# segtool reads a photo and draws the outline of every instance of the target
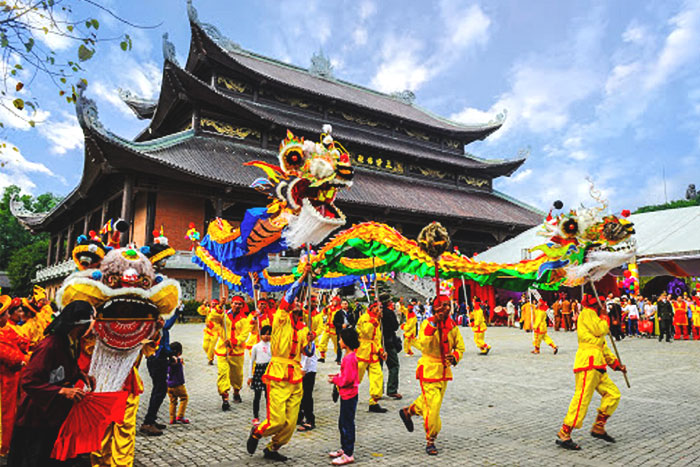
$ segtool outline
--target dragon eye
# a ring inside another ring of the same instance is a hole
[[[284,154],[283,158],[285,163],[288,167],[295,168],[300,167],[304,162],[304,156],[301,148],[294,147],[287,150]]]
[[[562,232],[568,236],[573,236],[577,233],[578,229],[578,225],[575,219],[567,219],[562,223],[561,228]]]

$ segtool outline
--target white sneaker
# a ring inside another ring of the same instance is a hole
[[[329,452],[329,457],[332,458],[336,458],[340,457],[344,455],[344,451],[341,449],[339,449],[336,451]]]
[[[331,463],[334,465],[344,465],[349,464],[354,462],[354,457],[352,456],[348,456],[344,454],[341,455],[341,456],[334,459]]]

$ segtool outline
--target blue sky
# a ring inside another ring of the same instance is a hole
[[[504,127],[485,141],[468,146],[467,151],[483,158],[515,158],[521,150],[529,150],[528,162],[511,177],[498,179],[495,188],[545,210],[558,198],[570,207],[591,203],[585,176],[591,176],[616,210],[664,202],[664,171],[668,200],[683,198],[688,183],[700,184],[700,1],[628,1],[600,2],[524,1],[276,1],[230,1],[194,0],[201,20],[216,25],[223,33],[246,49],[308,68],[312,54],[321,48],[331,59],[338,78],[388,92],[410,89],[416,93],[416,104],[438,114],[468,123],[489,121],[504,109],[509,112]],[[107,36],[128,32],[135,41],[131,53],[120,52],[117,43],[103,43],[94,58],[85,64],[89,96],[96,100],[104,126],[121,135],[132,138],[144,127],[119,100],[116,91],[119,86],[147,98],[157,98],[162,68],[161,35],[168,32],[182,64],[185,60],[190,38],[185,0],[105,1],[120,15],[139,24],[163,24],[152,30],[133,30],[100,13],[101,33]],[[43,103],[35,130],[0,112],[0,119],[9,127],[0,138],[20,148],[19,152],[5,151],[0,157],[6,164],[0,171],[0,187],[14,182],[33,194],[49,191],[65,196],[79,182],[83,161],[82,135],[71,106],[61,102],[50,85],[39,80],[30,89]],[[65,44],[54,42],[60,53]]]

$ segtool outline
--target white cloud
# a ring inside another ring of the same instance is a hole
[[[642,67],[639,62],[632,62],[634,63],[616,65],[612,70],[605,84],[605,92],[609,95],[624,89],[630,79],[635,77],[640,72]]]
[[[647,32],[645,28],[634,23],[630,24],[623,34],[622,38],[624,42],[637,43],[643,42],[647,35]]]
[[[133,113],[117,94],[119,88],[133,92],[136,96],[148,99],[156,99],[160,91],[162,76],[162,70],[153,62],[138,63],[135,59],[129,58],[120,67],[121,71],[104,76],[101,81],[95,81],[90,84],[88,91],[117,109],[125,116],[134,117]],[[111,65],[116,68],[118,64]]]
[[[488,39],[488,33],[491,22],[490,18],[484,13],[478,5],[472,5],[465,8],[460,8],[458,3],[452,0],[443,0],[441,3],[442,17],[446,27],[447,38],[451,46],[461,48],[467,48],[475,44],[484,44]]]
[[[40,133],[48,140],[52,143],[51,152],[60,155],[72,150],[82,148],[84,143],[84,135],[82,130],[77,121],[77,117],[64,113],[62,121],[51,121],[41,125],[38,128]]]
[[[371,82],[373,87],[382,92],[389,92],[407,90],[415,90],[428,80],[431,72],[429,68],[423,64],[419,54],[423,44],[406,37],[401,38],[393,37],[385,42],[382,51],[382,62]]]
[[[359,12],[359,17],[361,21],[365,21],[371,17],[376,13],[376,5],[373,1],[366,0],[360,3]]]
[[[355,45],[360,46],[365,45],[367,42],[368,36],[367,31],[364,27],[359,27],[354,30],[352,34],[353,36],[353,41]]]
[[[650,72],[645,81],[646,89],[652,89],[661,85],[681,67],[692,60],[696,59],[700,53],[700,5],[696,2],[693,6],[674,17],[669,22],[673,28],[666,38],[664,45],[655,63],[650,64]]]
[[[17,185],[24,191],[31,194],[36,187],[36,183],[31,179],[30,175],[35,174],[41,174],[49,176],[56,177],[54,173],[43,164],[27,160],[20,152],[12,149],[14,145],[7,141],[0,141],[0,145],[5,143],[6,147],[0,150],[0,189],[10,185]]]
[[[64,24],[70,19],[58,8],[53,9],[52,14],[53,18],[40,8],[36,8],[29,11],[17,19],[34,30],[33,38],[43,43],[50,49],[54,51],[62,51],[72,47],[77,48],[77,41],[65,36],[56,26],[56,24]],[[31,2],[24,0],[16,1],[17,6],[21,8],[33,6],[36,2]],[[47,34],[41,30],[46,27]]]
[[[505,180],[508,182],[516,183],[521,182],[529,178],[533,173],[532,169],[526,169],[519,172],[514,176],[513,176]]]
[[[482,111],[478,109],[468,107],[457,113],[453,114],[449,117],[451,120],[462,123],[468,125],[474,125],[483,124],[490,121],[494,119],[494,115],[489,112]]]

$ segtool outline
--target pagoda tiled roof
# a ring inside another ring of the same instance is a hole
[[[339,204],[363,205],[409,213],[426,214],[436,217],[486,221],[496,224],[530,226],[542,221],[541,213],[493,193],[447,186],[442,183],[420,180],[413,177],[389,174],[358,167],[352,188],[341,191],[338,197]],[[246,189],[253,180],[263,175],[258,168],[242,165],[254,159],[277,164],[277,151],[262,149],[230,140],[223,137],[195,135],[192,129],[157,141],[137,143],[123,141],[119,144],[147,162],[182,172],[199,179]]]
[[[269,102],[255,102],[247,97],[236,97],[212,87],[176,64],[166,60],[163,81],[169,88],[160,91],[172,96],[187,95],[189,99],[196,99],[207,103],[209,108],[219,108],[223,112],[230,113],[235,110],[248,118],[276,124],[281,127],[296,130],[302,130],[315,135],[326,121],[321,116],[297,111],[281,105]],[[371,147],[381,151],[389,151],[437,164],[444,168],[464,169],[475,170],[493,177],[510,175],[524,163],[525,159],[503,160],[485,160],[449,152],[419,144],[412,143],[380,133],[370,128],[359,127],[336,121],[333,125],[335,137],[343,142],[352,142]],[[153,121],[159,123],[167,119],[166,113],[169,108],[179,107],[171,101],[169,106],[158,107]]]
[[[331,77],[317,75],[306,69],[246,50],[222,35],[215,26],[201,22],[195,9],[190,3],[188,8],[193,38],[190,54],[186,68],[191,71],[202,57],[216,61],[226,68],[245,71],[266,82],[273,83],[308,94],[342,102],[349,105],[388,115],[394,118],[415,123],[435,130],[464,138],[469,141],[482,140],[502,126],[504,122],[505,114],[501,114],[492,121],[482,124],[469,125],[459,123],[437,115],[412,103],[408,103],[394,95],[382,93],[366,87]]]

